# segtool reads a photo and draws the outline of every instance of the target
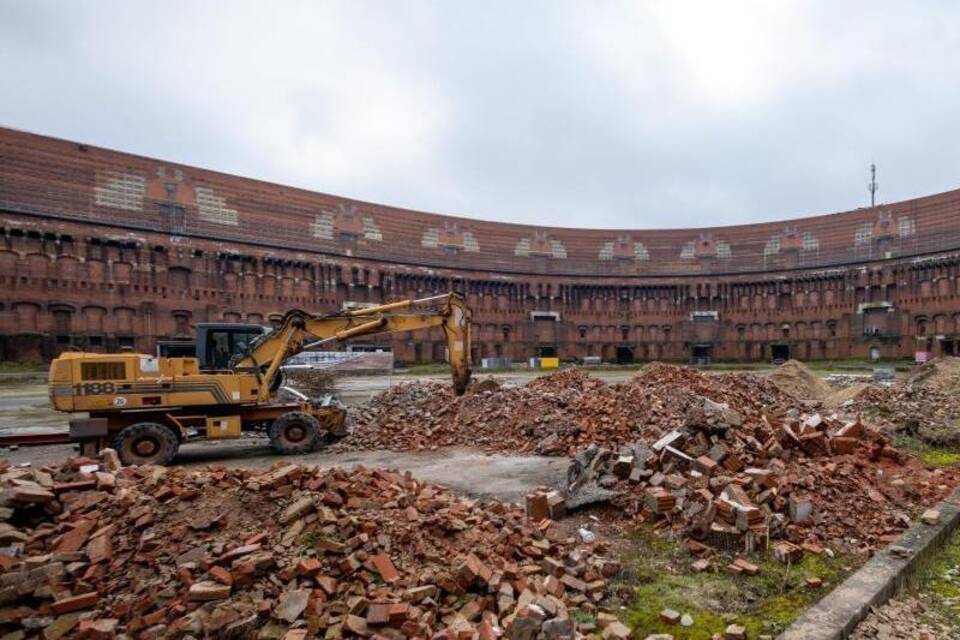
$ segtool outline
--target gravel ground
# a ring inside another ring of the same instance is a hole
[[[873,610],[850,637],[854,640],[914,640],[927,638],[940,640],[946,638],[955,640],[960,639],[960,533],[954,533],[937,556],[927,561],[901,594],[884,605]]]
[[[930,639],[960,638],[960,621],[953,619],[925,603],[922,596],[909,596],[899,599],[894,599],[870,613],[851,636],[851,640],[917,640],[923,638],[926,633]]]

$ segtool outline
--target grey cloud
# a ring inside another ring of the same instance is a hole
[[[731,21],[705,26],[709,5],[667,3],[483,2],[287,2],[0,2],[0,124],[322,191],[431,211],[508,221],[595,227],[666,227],[732,224],[840,210],[865,205],[868,163],[880,164],[881,198],[888,201],[959,187],[960,145],[960,37],[956,28],[960,8],[943,2],[731,3]]]

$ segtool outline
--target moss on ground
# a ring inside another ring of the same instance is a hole
[[[955,532],[940,552],[921,568],[911,590],[921,597],[929,608],[946,620],[960,620],[960,532]]]
[[[960,452],[953,448],[945,447],[937,447],[927,443],[921,439],[910,435],[898,434],[893,437],[893,443],[897,448],[908,452],[919,458],[928,465],[936,467],[951,467],[960,466]]]
[[[678,640],[708,638],[714,633],[722,633],[728,624],[735,623],[745,626],[751,639],[763,634],[776,635],[797,618],[803,610],[815,602],[846,577],[854,569],[852,558],[806,555],[798,565],[787,567],[761,553],[747,559],[761,567],[757,576],[733,576],[725,573],[725,567],[733,560],[733,556],[715,556],[711,571],[697,574],[690,567],[694,559],[683,546],[647,528],[641,528],[629,538],[636,546],[626,560],[619,591],[624,595],[623,618],[639,638],[654,633],[671,633]],[[682,614],[690,614],[694,622],[690,627],[667,625],[660,621],[659,614],[664,609],[672,609]],[[804,587],[807,577],[819,577],[823,583],[822,590],[812,591]]]
[[[921,458],[926,464],[941,467],[951,467],[960,465],[960,453],[953,451],[949,451],[937,449],[931,449],[920,454]]]

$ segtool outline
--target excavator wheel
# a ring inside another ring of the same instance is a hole
[[[317,450],[325,439],[326,433],[316,418],[303,412],[292,411],[281,415],[274,420],[269,429],[269,436],[271,445],[279,454],[299,454],[311,452]]]
[[[127,426],[117,434],[113,441],[113,445],[124,465],[141,465],[150,464],[167,465],[174,459],[179,447],[178,439],[171,429],[159,423],[143,422]]]

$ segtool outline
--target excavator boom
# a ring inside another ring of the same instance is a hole
[[[281,366],[286,359],[306,349],[332,342],[341,342],[359,336],[425,330],[436,327],[442,328],[446,337],[448,357],[452,372],[454,389],[458,395],[465,391],[471,376],[470,362],[471,326],[470,311],[462,297],[455,292],[422,299],[410,299],[377,306],[322,315],[295,310],[288,312],[274,330],[252,341],[246,353],[236,358],[231,367],[236,371],[251,371],[260,376],[260,400],[264,401],[268,398]]]

